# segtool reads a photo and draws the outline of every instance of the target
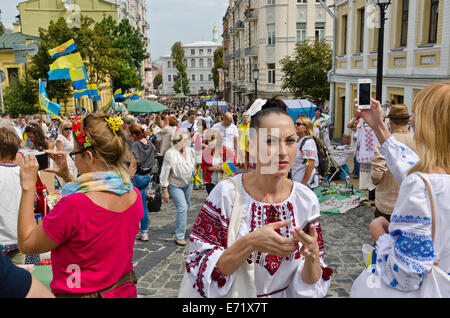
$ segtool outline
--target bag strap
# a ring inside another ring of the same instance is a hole
[[[227,247],[231,246],[235,242],[240,226],[242,218],[242,203],[241,199],[242,193],[241,188],[237,179],[239,177],[234,177],[229,179],[231,179],[235,186],[236,191],[235,198],[232,209],[229,226],[228,228]]]
[[[423,174],[419,173],[418,174],[422,179],[424,182],[428,192],[430,200],[431,211],[432,217],[432,237],[433,243],[434,245],[435,237],[435,209],[434,200],[430,184],[427,179]],[[439,266],[439,262],[435,262],[434,264],[435,266]]]

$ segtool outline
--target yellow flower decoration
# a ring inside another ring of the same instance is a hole
[[[113,132],[115,136],[116,134],[116,133],[124,123],[122,119],[119,117],[108,117],[110,118],[105,118],[105,120],[108,124],[108,125]]]

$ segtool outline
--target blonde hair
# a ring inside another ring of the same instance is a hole
[[[67,127],[72,127],[72,122],[66,119],[61,122],[59,127],[60,133],[63,133],[64,128]]]
[[[415,129],[414,136],[417,152],[420,160],[409,172],[409,174],[416,172],[429,172],[433,169],[439,167],[443,168],[448,173],[450,173],[450,82],[444,82],[431,85],[422,90],[415,98],[412,104],[412,108],[415,118]]]
[[[309,117],[303,114],[301,114],[296,118],[299,119],[299,117],[306,126],[306,132],[308,136],[314,136],[313,127],[313,123]]]
[[[123,130],[121,127],[115,134],[111,129],[105,119],[109,117],[103,113],[96,113],[94,114],[88,114],[83,120],[83,128],[86,132],[86,136],[91,142],[93,149],[93,153],[97,159],[101,160],[108,169],[113,170],[118,170],[123,174],[128,174],[127,163],[131,160],[129,148],[124,136]]]

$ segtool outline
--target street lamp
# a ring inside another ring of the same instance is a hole
[[[383,72],[383,66],[384,44],[384,28],[386,17],[385,19],[385,14],[388,7],[391,3],[391,0],[375,0],[375,4],[379,6],[380,10],[380,25],[378,43],[377,71],[376,92],[376,99],[382,104],[382,94]]]
[[[255,82],[255,101],[257,98],[257,82],[259,78],[259,70],[256,64],[253,70],[252,69],[253,74],[253,78]]]

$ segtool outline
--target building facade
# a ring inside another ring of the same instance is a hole
[[[289,94],[281,89],[283,75],[281,69],[280,60],[293,53],[297,43],[306,40],[325,39],[331,43],[333,39],[333,22],[319,1],[315,0],[230,0],[228,9],[223,19],[223,34],[225,86],[224,90],[225,100],[234,105],[246,105],[255,98],[255,87],[256,85],[258,98],[267,98],[275,96],[282,96],[289,97]],[[255,67],[259,70],[259,77],[256,84],[252,73]],[[327,6],[334,1],[326,1]]]
[[[409,107],[410,113],[413,99],[420,90],[433,83],[450,79],[450,12],[450,1],[440,0],[393,0],[386,13],[385,30],[384,36],[382,104],[392,99],[397,103],[404,103]],[[334,128],[334,137],[352,134],[345,126],[354,115],[354,107],[353,102],[357,95],[357,82],[359,78],[371,79],[373,84],[373,98],[376,94],[376,81],[378,49],[379,19],[379,10],[372,0],[342,0],[336,2],[337,21],[336,56],[336,71],[332,79],[335,83]]]
[[[193,43],[182,45],[185,51],[184,62],[187,67],[186,70],[189,81],[190,95],[204,95],[209,94],[210,90],[214,90],[214,84],[212,74],[214,55],[214,51],[221,45],[217,42],[211,41],[199,41]],[[163,78],[163,93],[167,95],[174,95],[175,93],[173,88],[174,82],[174,78],[178,72],[174,64],[174,59],[169,55],[161,57],[161,62]],[[218,39],[216,27],[213,32],[213,38]]]

